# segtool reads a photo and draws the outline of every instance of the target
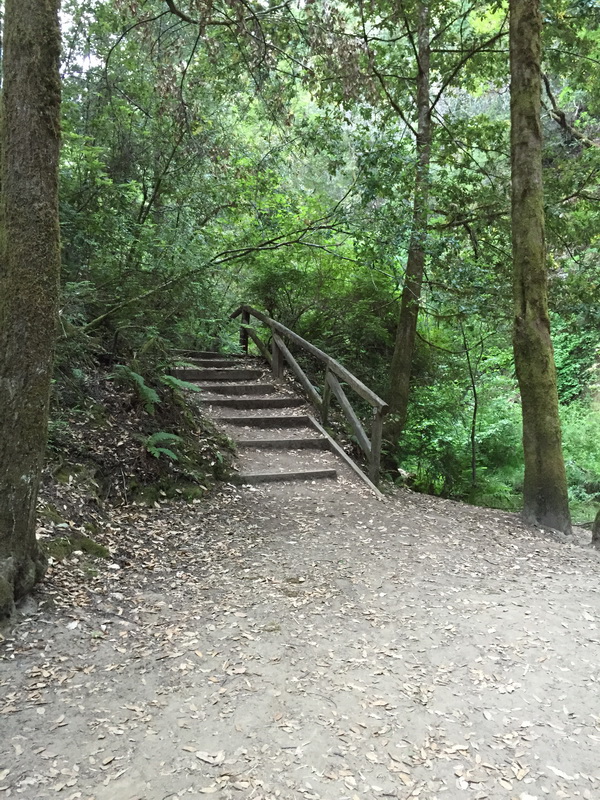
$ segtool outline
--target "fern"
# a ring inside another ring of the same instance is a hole
[[[158,459],[161,453],[170,458],[172,461],[178,461],[178,456],[171,450],[167,448],[159,447],[155,447],[157,448],[152,448],[148,450],[149,453]]]
[[[170,375],[164,374],[160,379],[163,384],[174,390],[200,392],[201,388],[195,384],[182,380]]]
[[[143,445],[148,453],[156,458],[160,458],[161,453],[174,461],[178,461],[178,456],[170,448],[158,445],[167,444],[175,445],[183,440],[178,435],[162,431],[159,431],[142,440]]]
[[[147,385],[142,375],[135,372],[125,365],[116,365],[111,377],[116,378],[132,385],[136,391],[147,413],[154,414],[155,408],[161,401],[157,392],[152,388]]]
[[[153,444],[169,441],[174,443],[175,442],[179,442],[182,440],[180,436],[175,434],[163,431],[158,431],[149,436],[147,440]]]

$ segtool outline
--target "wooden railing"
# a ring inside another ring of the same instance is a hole
[[[336,360],[280,323],[248,305],[242,305],[231,315],[232,319],[241,316],[240,344],[247,353],[250,338],[270,365],[274,378],[282,378],[285,361],[297,377],[312,404],[318,409],[323,424],[327,425],[332,394],[344,413],[369,464],[368,475],[373,484],[378,484],[381,454],[383,419],[388,409],[387,403],[371,390]],[[305,350],[325,365],[322,394],[315,388],[288,348],[284,338]],[[369,436],[353,408],[340,381],[344,383],[358,395],[369,403],[372,408],[373,417]],[[271,350],[263,341],[250,323],[252,316],[271,329]]]

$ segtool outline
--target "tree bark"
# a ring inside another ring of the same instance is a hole
[[[510,0],[511,129],[512,220],[514,322],[513,333],[514,356],[522,403],[523,437],[525,463],[523,515],[527,521],[571,533],[566,475],[562,451],[555,367],[548,312],[542,171],[542,136],[540,116],[541,96],[541,17],[539,0]]]
[[[1,133],[0,260],[0,617],[9,615],[14,608],[14,600],[25,594],[44,573],[45,564],[35,537],[35,508],[47,434],[48,407],[56,329],[60,259],[58,214],[58,171],[60,111],[60,84],[59,71],[60,37],[58,17],[59,0],[6,0],[3,51],[2,126]]]
[[[600,549],[600,509],[596,516],[592,526],[592,546],[596,548],[596,549]]]
[[[430,52],[429,9],[426,3],[419,5],[418,38],[417,111],[418,115],[416,142],[417,163],[415,173],[412,221],[406,269],[393,355],[390,368],[389,391],[389,410],[385,424],[385,438],[394,444],[401,435],[407,416],[412,366],[426,255],[425,248],[428,223],[429,180],[432,136],[430,97]]]

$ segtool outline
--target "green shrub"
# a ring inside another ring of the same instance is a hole
[[[594,504],[600,500],[600,403],[596,400],[578,400],[561,408],[563,447],[573,519],[577,521],[588,521],[594,517]]]

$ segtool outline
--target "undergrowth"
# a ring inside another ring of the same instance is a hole
[[[199,387],[171,376],[166,354],[162,353],[160,359],[135,359],[130,362],[104,365],[98,361],[68,368],[63,365],[57,372],[49,432],[48,453],[49,470],[55,475],[66,474],[78,479],[83,467],[91,477],[98,503],[154,502],[160,497],[196,498],[205,494],[213,483],[228,477],[232,451],[231,443],[200,412],[192,397]]]
[[[399,448],[395,455],[402,478],[392,475],[395,480],[401,480],[417,491],[444,496],[482,506],[517,512],[522,507],[523,471],[521,412],[515,389],[509,381],[496,380],[480,392],[475,440],[476,468],[473,476],[470,430],[472,408],[460,387],[448,384],[415,388],[406,429]],[[588,523],[593,520],[600,501],[600,453],[598,449],[598,432],[600,428],[600,403],[588,395],[561,406],[563,448],[569,491],[571,514],[574,523]]]

